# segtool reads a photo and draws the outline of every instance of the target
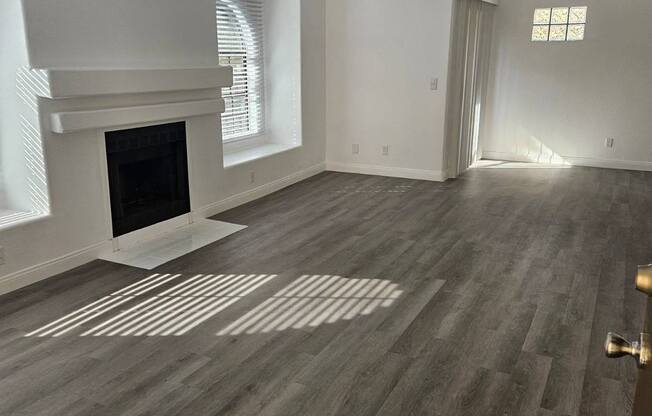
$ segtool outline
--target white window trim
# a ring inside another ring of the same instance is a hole
[[[265,138],[266,134],[264,130],[262,132],[256,133],[229,138],[224,139],[222,140],[224,144],[232,144],[240,142],[246,142],[261,138]]]

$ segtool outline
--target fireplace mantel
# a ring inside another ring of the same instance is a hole
[[[111,108],[81,111],[55,112],[50,115],[50,125],[53,132],[63,134],[85,130],[109,128],[141,123],[146,123],[177,119],[184,119],[190,117],[213,114],[218,114],[224,112],[224,102],[221,98],[213,100],[199,100],[160,104]]]
[[[185,119],[191,117],[223,113],[224,103],[219,94],[220,88],[231,86],[233,79],[231,67],[216,66],[201,68],[158,69],[51,69],[30,71],[36,95],[48,100],[52,105],[47,106],[48,110],[43,115],[48,119],[50,130],[55,133],[64,134],[86,130],[101,129],[146,123]]]
[[[41,80],[42,88],[39,88],[38,95],[47,98],[54,99],[108,95],[114,95],[165,92],[208,89],[232,86],[232,67],[215,66],[202,68],[156,69],[55,69],[35,70]]]

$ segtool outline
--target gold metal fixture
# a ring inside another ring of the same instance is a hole
[[[644,368],[648,366],[652,363],[652,336],[646,333],[642,333],[638,341],[630,342],[620,335],[609,332],[605,344],[605,350],[607,358],[618,358],[626,356],[631,356],[635,358],[639,368]]]
[[[652,296],[652,264],[648,265],[644,265],[638,266],[638,271],[636,279],[636,284],[637,290],[641,291],[649,296]]]

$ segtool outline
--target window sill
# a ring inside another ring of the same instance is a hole
[[[6,230],[30,223],[50,216],[46,214],[38,212],[16,211],[12,210],[8,210],[0,208],[0,231]]]
[[[230,150],[225,143],[224,164],[224,168],[229,168],[248,163],[265,158],[301,147],[302,145],[292,144],[266,143],[262,143],[251,147]]]

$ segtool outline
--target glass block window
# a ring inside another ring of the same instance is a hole
[[[539,8],[534,11],[532,37],[531,40],[535,42],[554,42],[577,41],[584,39],[588,7],[584,6],[576,6],[572,7]]]

